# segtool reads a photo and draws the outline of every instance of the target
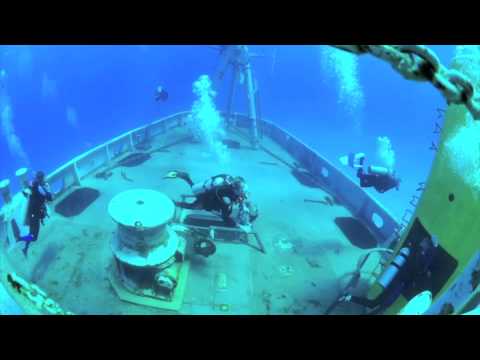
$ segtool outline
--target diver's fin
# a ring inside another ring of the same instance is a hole
[[[188,183],[192,188],[193,184],[193,183],[188,173],[180,171],[169,171],[164,177],[164,179],[181,179]]]
[[[171,171],[169,172],[162,178],[167,179],[173,179],[178,178],[178,171]]]
[[[29,242],[33,241],[33,235],[29,234],[25,236],[21,236],[18,241],[22,241]]]
[[[347,166],[349,165],[349,157],[348,155],[344,155],[339,158],[339,162],[340,161],[342,165]]]
[[[20,230],[18,225],[15,219],[12,219],[11,222],[11,226],[12,232],[17,242],[21,241],[21,239]]]
[[[355,163],[356,155],[355,153],[350,153],[347,155],[345,155],[339,158],[340,162],[345,166],[355,167]]]
[[[365,154],[363,153],[350,153],[347,155],[345,155],[339,158],[339,161],[345,166],[349,166],[353,168],[359,168],[363,167],[363,163],[365,158]]]
[[[350,154],[349,155],[349,165],[354,168],[359,168],[363,167],[364,160],[365,158],[365,154],[363,153],[354,153]]]

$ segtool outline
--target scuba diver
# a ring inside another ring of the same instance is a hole
[[[194,210],[219,211],[224,222],[230,226],[241,225],[249,226],[258,216],[258,212],[255,206],[251,202],[247,200],[247,186],[243,177],[235,177],[224,174],[214,176],[201,183],[194,183],[188,173],[179,171],[171,171],[163,178],[168,179],[179,178],[187,182],[192,189],[196,199],[193,203],[181,202],[175,202],[176,205],[182,208]],[[231,217],[234,205],[239,205],[239,214],[237,222]]]
[[[46,204],[48,202],[53,201],[53,196],[50,190],[49,184],[45,180],[45,175],[43,171],[38,171],[35,176],[34,180],[23,190],[23,194],[29,199],[25,221],[29,228],[29,234],[25,236],[20,236],[19,232],[17,232],[17,242],[24,241],[26,246],[22,250],[26,258],[27,257],[30,244],[38,239],[38,237],[40,230],[40,225],[44,225],[44,220],[48,215]]]
[[[351,153],[349,155],[341,157],[340,160],[342,164],[347,165],[353,168],[358,168],[357,172],[357,176],[360,180],[360,186],[363,188],[373,187],[378,193],[384,193],[394,188],[398,191],[401,179],[396,177],[394,171],[382,166],[374,166],[372,165],[368,166],[367,170],[364,169],[365,153],[359,153],[355,154]]]
[[[359,297],[348,293],[339,298],[339,302],[348,302],[355,303],[373,310],[368,314],[377,314],[385,310],[397,300],[404,292],[414,288],[417,289],[430,290],[431,286],[431,271],[430,269],[438,249],[438,243],[437,238],[433,237],[424,239],[415,245],[411,241],[402,247],[396,256],[377,281],[384,290],[375,298],[371,299],[366,297]]]
[[[169,95],[167,91],[161,86],[158,86],[156,90],[155,100],[158,101],[165,101],[167,100]]]

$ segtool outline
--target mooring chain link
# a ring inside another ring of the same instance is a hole
[[[475,90],[471,80],[464,74],[454,69],[449,69],[443,66],[434,52],[425,46],[417,45],[334,45],[334,47],[359,55],[369,53],[377,57],[390,63],[394,69],[407,79],[418,81],[428,81],[441,91],[448,104],[464,104],[470,112],[475,120],[480,120],[480,98],[475,98]]]

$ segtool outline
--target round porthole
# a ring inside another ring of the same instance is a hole
[[[329,175],[328,169],[324,167],[321,168],[321,173],[323,177],[327,178]]]
[[[383,219],[381,216],[376,213],[373,213],[372,216],[372,221],[377,228],[382,228],[384,224]]]
[[[448,199],[451,203],[452,202],[455,200],[455,197],[453,193],[450,193],[448,197]]]

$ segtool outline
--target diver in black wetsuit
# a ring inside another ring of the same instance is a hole
[[[45,175],[42,171],[38,171],[36,174],[34,179],[23,192],[25,196],[29,197],[26,219],[26,223],[29,227],[29,233],[27,236],[17,237],[17,241],[25,241],[25,246],[23,250],[24,255],[27,256],[30,244],[38,239],[40,229],[40,225],[44,225],[44,219],[48,216],[47,212],[46,203],[53,200],[53,196],[50,190],[49,185],[45,180]]]
[[[168,99],[169,95],[167,91],[161,86],[158,86],[156,90],[155,99],[157,102],[160,101],[165,101]]]
[[[357,176],[360,180],[360,186],[363,188],[373,187],[378,193],[384,193],[394,188],[398,190],[401,180],[395,176],[395,173],[384,167],[380,166],[368,166],[368,168],[365,172],[364,167],[365,156],[362,152],[358,154],[348,154],[348,163],[351,167],[358,168],[357,172]]]
[[[232,211],[235,204],[243,205],[246,201],[247,195],[247,187],[245,181],[242,177],[234,177],[226,174],[222,174],[214,176],[201,183],[194,184],[189,175],[185,172],[175,171],[171,171],[164,178],[180,178],[187,182],[191,187],[196,199],[193,203],[181,202],[175,202],[177,206],[188,209],[197,210],[216,211],[220,212],[222,219],[229,225],[234,226],[235,222],[231,217]],[[249,222],[254,221],[258,215],[256,211],[249,210]],[[247,206],[252,209],[251,205],[248,202]]]

